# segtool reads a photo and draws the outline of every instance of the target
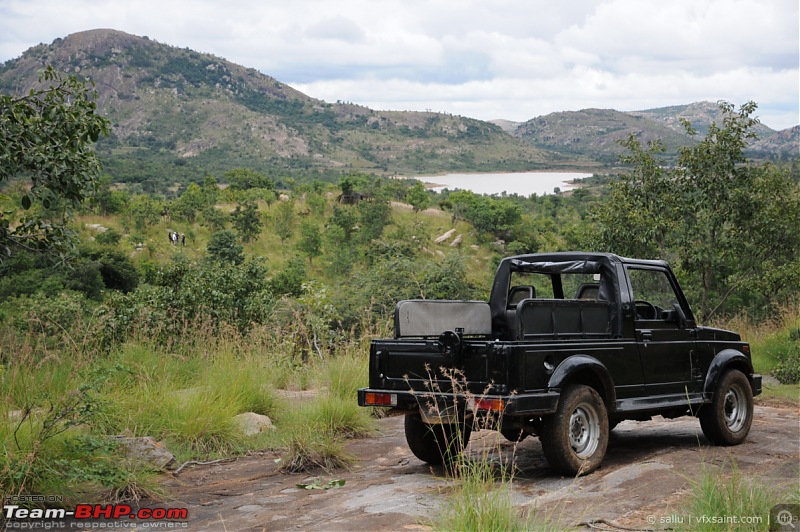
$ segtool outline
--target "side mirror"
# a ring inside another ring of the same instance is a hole
[[[686,328],[688,325],[686,315],[678,302],[673,302],[674,315],[676,316],[676,320],[680,328]]]

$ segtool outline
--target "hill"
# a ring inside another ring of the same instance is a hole
[[[644,144],[653,140],[661,140],[666,148],[666,157],[675,157],[679,147],[690,145],[694,140],[685,133],[681,120],[687,120],[697,131],[700,137],[706,134],[711,122],[721,123],[721,115],[717,104],[709,102],[699,102],[691,104],[630,112],[622,112],[610,109],[586,109],[578,111],[559,112],[537,117],[513,127],[503,124],[512,134],[538,147],[573,157],[586,157],[612,165],[624,151],[618,142],[632,134]],[[750,156],[763,159],[789,159],[798,155],[798,127],[777,132],[760,123],[754,130],[759,138],[751,145]]]
[[[163,190],[243,165],[275,177],[338,179],[340,175],[354,171],[384,174],[447,171],[531,170],[560,159],[506,134],[496,125],[469,118],[429,112],[383,112],[344,102],[328,103],[310,97],[273,78],[215,56],[175,47],[118,31],[102,29],[76,33],[47,45],[38,45],[0,67],[0,92],[23,94],[37,83],[37,73],[44,64],[95,81],[100,112],[113,123],[113,135],[97,145],[106,170],[119,181],[142,184],[143,190]]]
[[[76,33],[48,44],[40,44],[0,66],[0,92],[24,94],[37,84],[38,72],[46,65],[96,82],[100,113],[112,122],[112,135],[96,144],[106,172],[133,191],[159,192],[172,195],[210,174],[220,179],[230,168],[247,167],[285,183],[289,179],[334,181],[352,172],[385,175],[415,175],[441,172],[522,171],[579,167],[589,171],[615,164],[623,150],[618,141],[633,133],[643,142],[659,139],[666,145],[668,158],[693,141],[681,128],[681,119],[688,119],[702,136],[712,121],[720,118],[717,105],[705,102],[625,113],[608,109],[589,109],[548,114],[520,123],[503,120],[489,122],[441,113],[379,111],[346,102],[329,103],[308,96],[274,78],[221,58],[107,28]],[[792,159],[798,155],[798,128],[776,132],[763,125],[749,155],[763,159]]]

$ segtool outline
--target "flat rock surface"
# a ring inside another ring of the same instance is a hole
[[[493,430],[473,433],[467,452],[472,459],[513,459],[516,465],[511,498],[517,508],[542,515],[558,523],[558,528],[588,528],[588,522],[600,523],[607,528],[667,529],[670,525],[653,524],[654,520],[679,512],[695,480],[699,479],[704,468],[722,468],[729,473],[735,463],[744,479],[753,479],[770,488],[796,487],[800,478],[800,411],[794,406],[756,406],[754,423],[746,443],[733,447],[714,447],[703,436],[697,419],[687,417],[671,420],[659,417],[647,422],[625,421],[613,430],[602,469],[581,478],[564,478],[548,468],[538,438],[530,437],[518,444],[507,442]],[[332,531],[427,530],[453,486],[441,468],[430,467],[412,456],[405,442],[402,416],[378,420],[380,436],[348,442],[347,448],[358,460],[349,470],[288,474],[278,472],[278,453],[266,452],[215,465],[190,467],[166,482],[172,496],[164,507],[188,507],[190,530],[319,530]],[[344,486],[327,489],[301,489],[296,484],[327,485],[332,480],[344,481]]]

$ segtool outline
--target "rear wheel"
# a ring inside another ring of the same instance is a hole
[[[748,378],[739,370],[730,370],[723,375],[718,384],[710,404],[703,405],[698,414],[704,435],[716,445],[736,445],[743,442],[748,434],[752,424],[753,408],[752,390]]]
[[[446,461],[450,461],[459,455],[468,442],[471,432],[471,428],[468,423],[448,424],[430,424],[423,422],[419,414],[405,414],[405,434],[408,445],[413,454],[421,460],[432,465],[441,465]]]
[[[600,396],[593,388],[583,385],[569,386],[563,391],[555,414],[542,419],[542,432],[540,438],[546,458],[553,468],[566,475],[580,475],[589,473],[600,467],[607,448],[609,433],[609,423],[605,406]]]

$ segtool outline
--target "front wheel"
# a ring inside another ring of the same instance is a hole
[[[711,403],[702,406],[698,415],[704,435],[716,445],[730,446],[742,443],[748,434],[752,424],[753,412],[753,401],[752,390],[747,378],[741,371],[731,370],[724,373],[715,390]]]
[[[545,456],[552,467],[565,475],[581,475],[589,473],[599,468],[606,451],[609,435],[609,424],[606,408],[600,396],[593,388],[583,385],[569,386],[563,391],[555,414],[542,419],[542,432],[540,438]]]
[[[471,427],[468,423],[448,424],[430,424],[423,422],[419,414],[405,414],[405,434],[408,445],[413,454],[422,461],[432,465],[440,465],[447,461],[452,461],[465,447],[471,434]]]

